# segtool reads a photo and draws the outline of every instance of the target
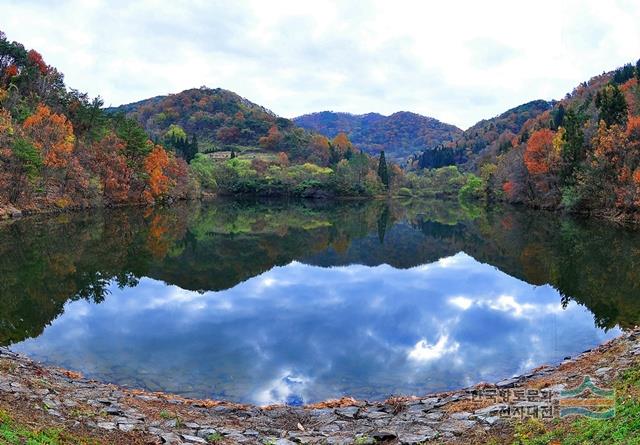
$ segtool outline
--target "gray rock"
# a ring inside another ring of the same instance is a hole
[[[409,406],[407,410],[405,410],[406,413],[410,413],[415,415],[419,415],[425,411],[425,405],[419,404],[415,404],[417,405],[413,405]]]
[[[201,428],[196,434],[198,437],[206,439],[213,435],[220,434],[216,429],[212,428]]]
[[[109,415],[116,416],[120,416],[124,414],[124,412],[119,407],[113,406],[109,406],[103,410],[103,412]]]
[[[116,428],[116,424],[112,422],[98,422],[97,425],[97,427],[102,429],[109,430],[115,430]]]
[[[184,434],[181,436],[184,441],[192,443],[202,443],[206,444],[207,442],[205,439],[195,436]]]
[[[515,386],[516,383],[518,383],[519,379],[514,377],[515,378],[506,379],[501,381],[497,383],[496,384],[495,386],[499,388],[509,388]]]
[[[395,439],[397,436],[395,432],[382,430],[380,431],[376,431],[372,433],[371,432],[371,437],[374,439],[378,441],[387,441]]]
[[[476,425],[476,422],[472,420],[460,420],[450,419],[445,421],[437,427],[440,431],[445,432],[449,432],[455,435],[459,435],[463,433]]]
[[[295,443],[285,438],[280,438],[275,441],[275,445],[295,445]]]
[[[118,424],[118,426],[119,429],[124,432],[129,432],[133,431],[136,427],[136,425],[131,423],[122,423]]]
[[[595,373],[597,376],[601,376],[606,374],[613,369],[610,367],[603,367],[596,370]]]
[[[485,417],[480,417],[480,419],[481,421],[490,425],[493,425],[500,421],[502,419],[498,416],[487,416]]]
[[[400,444],[405,445],[417,445],[435,438],[439,435],[434,429],[428,428],[426,429],[422,429],[417,432],[403,433],[398,434],[398,440]]]
[[[439,411],[434,411],[436,412],[429,413],[424,416],[425,420],[433,422],[438,421],[443,418],[443,413]]]
[[[357,416],[359,409],[358,407],[350,406],[352,407],[339,408],[335,410],[335,413],[343,417],[350,418],[354,418]]]
[[[379,411],[372,411],[374,412],[364,411],[366,412],[361,412],[359,415],[360,417],[374,420],[378,419],[391,418],[391,415],[385,412]]]
[[[453,419],[460,420],[468,420],[469,418],[472,414],[468,412],[457,412],[452,414],[449,416]]]
[[[479,416],[487,416],[493,414],[498,413],[502,410],[507,408],[508,405],[504,404],[496,404],[480,409],[476,410],[474,413]]]
[[[325,433],[334,433],[339,432],[340,428],[337,424],[333,423],[329,423],[318,428],[319,431]]]
[[[171,445],[178,445],[184,443],[181,439],[177,434],[173,433],[166,433],[160,436],[164,444],[165,443]]]

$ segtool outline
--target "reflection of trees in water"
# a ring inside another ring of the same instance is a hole
[[[569,219],[553,214],[498,208],[487,211],[433,202],[351,202],[347,203],[313,202],[223,202],[208,205],[182,204],[166,209],[126,209],[21,220],[0,228],[0,343],[10,343],[37,335],[61,312],[66,301],[82,298],[97,302],[104,301],[110,286],[135,286],[141,277],[147,276],[191,290],[201,291],[226,289],[272,268],[296,260],[323,266],[356,263],[372,265],[386,263],[399,268],[413,267],[464,251],[481,262],[492,264],[508,274],[536,285],[549,283],[559,290],[564,305],[573,300],[591,309],[599,326],[609,328],[615,325],[632,326],[640,320],[640,234],[601,223]]]

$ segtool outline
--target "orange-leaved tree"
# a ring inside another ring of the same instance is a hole
[[[23,129],[26,135],[32,140],[34,145],[41,151],[45,167],[61,168],[66,166],[70,155],[74,148],[75,138],[72,125],[64,115],[54,113],[45,105],[38,105],[35,113],[27,118],[23,124]]]
[[[529,173],[533,175],[541,175],[549,172],[555,159],[554,146],[553,147],[554,132],[548,129],[541,129],[534,132],[528,140],[524,156],[524,161]]]
[[[148,187],[144,192],[144,197],[147,202],[153,202],[158,198],[162,197],[169,189],[170,185],[170,179],[165,173],[165,169],[170,163],[169,156],[162,146],[156,145],[153,149],[147,156],[144,161],[144,169],[148,177],[147,183]]]

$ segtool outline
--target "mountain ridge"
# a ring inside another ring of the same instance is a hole
[[[388,158],[398,161],[402,161],[416,151],[435,147],[454,140],[456,136],[462,134],[462,130],[454,125],[443,122],[435,118],[404,110],[385,115],[374,112],[359,114],[329,111],[324,110],[299,116],[292,119],[295,124],[307,130],[317,132],[331,138],[342,132],[348,136],[355,146],[371,154],[376,154],[384,150]]]

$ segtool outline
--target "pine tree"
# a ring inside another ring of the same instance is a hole
[[[385,186],[387,188],[389,184],[389,180],[387,164],[386,162],[384,150],[380,153],[378,169],[378,175],[381,181]]]
[[[613,125],[625,125],[627,120],[627,104],[623,93],[616,84],[609,84],[596,94],[595,104],[599,111],[599,119],[604,120],[605,124],[609,127]]]
[[[564,124],[563,123],[565,115],[565,109],[563,105],[564,104],[560,104],[553,117],[553,125],[554,123],[553,129],[557,129]]]
[[[565,118],[565,130],[564,139],[565,143],[563,146],[561,154],[562,160],[562,165],[560,173],[561,180],[563,184],[570,184],[574,182],[575,176],[575,171],[580,162],[584,159],[585,155],[584,142],[584,135],[582,129],[582,120],[574,110],[570,108],[566,113]]]
[[[230,159],[232,159],[236,158],[236,154],[234,149],[232,147],[230,155]]]
[[[638,81],[639,85],[640,83],[640,59],[639,59],[636,64],[636,77]]]

